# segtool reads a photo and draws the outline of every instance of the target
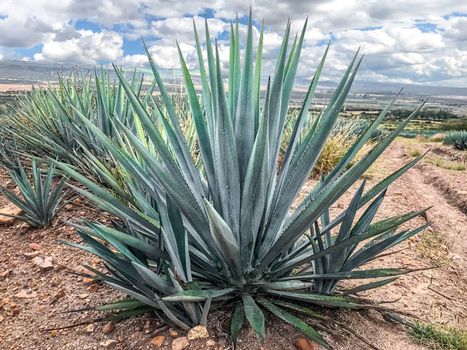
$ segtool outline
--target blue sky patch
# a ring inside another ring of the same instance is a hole
[[[134,40],[130,40],[126,38],[124,38],[123,43],[123,48],[125,55],[142,54],[144,54],[144,50],[143,45],[141,39]]]
[[[422,31],[423,32],[435,32],[437,29],[437,25],[432,23],[424,22],[419,22],[415,24],[415,27]]]
[[[99,32],[101,31],[101,27],[97,24],[86,20],[78,20],[77,22],[76,20],[75,26],[74,26],[76,30],[90,30],[94,32]]]
[[[18,56],[19,58],[26,57],[32,57],[34,54],[42,52],[43,44],[38,44],[30,48],[19,48],[15,49],[15,56]]]

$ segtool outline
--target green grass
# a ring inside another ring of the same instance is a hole
[[[409,332],[409,334],[413,340],[417,343],[425,346],[432,350],[467,350],[467,332],[464,330],[460,330],[452,328],[447,328],[440,326],[422,323],[417,323]]]

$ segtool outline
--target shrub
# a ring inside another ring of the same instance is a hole
[[[320,153],[312,172],[312,176],[316,177],[323,176],[330,172],[339,162],[354,143],[357,138],[368,128],[370,122],[356,118],[349,118],[339,117],[336,122]],[[286,118],[279,157],[279,167],[281,166],[285,154],[293,131],[293,127],[297,117],[297,113],[289,113]],[[309,116],[304,125],[298,144],[300,144],[302,138],[310,129],[313,125],[316,116]],[[370,141],[375,142],[382,139],[383,133],[377,128],[371,136]],[[357,156],[354,160],[355,162],[358,158]]]
[[[20,196],[4,187],[0,187],[0,193],[4,194],[12,203],[22,210],[22,216],[13,216],[25,222],[34,227],[41,227],[49,225],[58,211],[63,198],[62,192],[65,182],[62,178],[55,187],[53,184],[55,172],[55,166],[50,166],[46,171],[45,178],[41,174],[41,169],[33,159],[31,168],[32,178],[29,178],[22,164],[18,161],[16,167],[8,170],[9,175],[19,189]],[[0,215],[11,216],[9,215],[0,213]]]
[[[463,150],[467,150],[467,130],[459,130],[455,131],[452,131],[446,134],[444,138],[444,143],[451,145],[458,149]]]
[[[415,159],[366,191],[365,181],[359,183],[350,203],[339,215],[331,218],[329,209],[363,174],[417,113],[421,107],[376,145],[362,158],[349,166],[387,114],[392,102],[363,131],[334,168],[307,195],[295,211],[290,212],[291,206],[314,167],[339,115],[361,60],[355,55],[327,106],[303,133],[308,113],[328,49],[318,66],[293,127],[280,170],[278,163],[288,108],[306,27],[289,48],[290,22],[287,26],[273,76],[268,81],[264,100],[260,96],[263,33],[261,33],[254,64],[253,35],[250,17],[245,48],[245,59],[241,65],[238,24],[231,32],[231,51],[228,74],[228,95],[225,91],[217,45],[212,45],[206,23],[207,68],[196,28],[195,35],[201,78],[201,104],[181,51],[180,60],[199,149],[200,165],[195,166],[175,108],[149,52],[148,58],[160,96],[159,101],[149,106],[119,69],[115,70],[133,121],[137,127],[132,127],[117,111],[113,125],[115,137],[110,136],[83,113],[74,110],[82,125],[99,144],[112,162],[113,171],[97,159],[89,159],[99,173],[105,174],[112,191],[81,174],[73,167],[59,161],[61,170],[87,187],[74,189],[120,219],[116,227],[107,227],[97,223],[85,222],[78,228],[83,244],[68,243],[97,255],[104,260],[107,272],[93,270],[101,280],[129,295],[131,300],[114,307],[128,311],[145,305],[152,307],[156,315],[172,326],[186,329],[205,322],[210,309],[229,306],[233,308],[231,330],[233,340],[246,321],[262,339],[265,334],[265,312],[271,313],[295,326],[317,343],[327,346],[323,338],[308,324],[291,312],[303,313],[319,321],[334,322],[311,311],[310,306],[355,309],[385,309],[366,300],[336,292],[339,280],[379,278],[375,281],[362,282],[351,294],[381,286],[410,271],[402,269],[359,269],[367,262],[376,259],[380,253],[423,230],[426,225],[409,230],[398,231],[399,225],[426,213],[424,209],[374,222],[375,216],[385,196],[387,187],[420,159]],[[56,98],[53,103],[64,113],[71,108]],[[126,184],[121,188],[113,176],[117,169]],[[154,123],[158,117],[161,121],[160,128]],[[363,213],[356,213],[368,203]]]

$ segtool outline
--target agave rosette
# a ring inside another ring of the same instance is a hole
[[[7,170],[9,176],[18,188],[19,194],[12,191],[5,187],[0,186],[0,191],[7,199],[21,210],[21,215],[0,214],[6,216],[14,217],[23,221],[33,227],[42,227],[50,224],[62,205],[63,199],[63,191],[65,184],[65,178],[60,179],[54,186],[54,181],[56,173],[53,165],[43,170],[33,158],[31,164],[31,176],[29,176],[19,159],[15,159]],[[45,176],[41,173],[45,170]]]
[[[326,346],[324,339],[304,320],[294,315],[292,311],[320,317],[307,307],[314,306],[356,309],[375,306],[350,294],[381,286],[410,271],[401,269],[358,269],[384,251],[423,230],[426,225],[410,230],[398,230],[399,226],[426,212],[421,210],[375,222],[375,216],[384,198],[387,187],[420,159],[415,159],[368,190],[363,180],[358,186],[349,205],[332,219],[328,209],[350,189],[418,112],[421,106],[363,157],[349,166],[357,154],[370,138],[391,107],[392,101],[372,123],[368,124],[336,167],[313,188],[294,211],[291,207],[314,166],[343,106],[361,60],[356,54],[328,103],[311,125],[307,125],[308,114],[328,50],[326,49],[310,84],[279,167],[278,160],[284,128],[306,28],[290,43],[290,23],[287,25],[273,75],[267,82],[264,98],[261,93],[261,77],[263,34],[261,29],[258,46],[253,49],[253,25],[250,17],[242,61],[238,24],[232,26],[230,37],[230,55],[227,92],[222,75],[217,43],[212,44],[206,22],[206,57],[195,26],[194,28],[200,75],[200,97],[180,49],[179,55],[199,153],[199,164],[195,164],[174,104],[149,53],[148,57],[159,96],[147,95],[143,98],[125,78],[119,69],[115,70],[133,121],[130,125],[116,109],[108,116],[115,134],[111,137],[77,106],[72,105],[72,111],[114,164],[113,172],[88,150],[88,161],[105,180],[105,187],[89,179],[67,164],[60,163],[61,170],[88,188],[73,188],[121,220],[113,228],[88,221],[78,228],[84,244],[71,244],[99,256],[104,260],[108,272],[93,270],[101,280],[131,296],[130,304],[117,304],[116,309],[151,307],[158,316],[171,325],[186,329],[206,321],[209,310],[224,305],[234,305],[231,330],[234,339],[246,319],[262,339],[265,333],[265,310],[294,325],[315,341]],[[357,279],[365,281],[346,293],[337,290],[337,282],[344,279]],[[115,168],[124,179],[124,186],[114,179]],[[157,126],[155,120],[160,120],[162,127]]]

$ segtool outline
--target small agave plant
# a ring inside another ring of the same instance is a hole
[[[4,214],[0,214],[6,216],[14,217],[25,222],[33,227],[42,227],[50,225],[57,212],[61,209],[63,198],[62,192],[65,185],[65,179],[61,179],[54,187],[55,170],[55,166],[50,166],[46,171],[45,177],[42,174],[42,169],[34,159],[31,164],[31,178],[28,174],[18,158],[15,161],[11,160],[7,170],[10,177],[19,189],[20,195],[18,195],[12,191],[8,190],[6,187],[0,186],[0,192],[9,200],[21,210],[22,214],[18,216]]]
[[[196,167],[186,142],[174,104],[146,47],[149,61],[160,96],[143,101],[117,68],[115,72],[132,108],[135,127],[129,127],[116,112],[110,115],[117,134],[111,139],[73,106],[74,111],[99,143],[125,180],[124,184],[113,181],[112,172],[94,158],[96,170],[106,181],[106,187],[83,176],[72,167],[61,162],[61,169],[88,188],[73,188],[121,220],[113,228],[89,221],[78,227],[83,244],[68,243],[101,257],[108,271],[93,270],[100,280],[130,296],[127,300],[97,308],[101,310],[122,310],[127,314],[152,311],[169,325],[187,330],[196,325],[206,323],[208,311],[232,305],[231,331],[234,341],[243,323],[248,322],[262,340],[265,335],[265,315],[272,314],[296,327],[314,341],[326,347],[325,340],[300,314],[319,322],[338,322],[314,312],[313,307],[356,309],[385,309],[366,300],[356,297],[355,293],[382,286],[410,271],[402,269],[363,269],[366,263],[376,259],[384,251],[420,232],[427,226],[400,230],[399,226],[414,218],[425,214],[426,209],[375,221],[375,217],[384,198],[388,186],[416,163],[420,156],[369,189],[360,178],[418,112],[421,106],[363,157],[349,166],[384,118],[393,102],[362,132],[337,166],[318,183],[292,211],[292,206],[314,166],[342,108],[361,61],[356,54],[327,105],[308,128],[304,127],[328,50],[324,54],[311,81],[279,168],[278,160],[285,123],[307,24],[292,42],[288,23],[272,77],[268,79],[263,99],[261,92],[263,29],[254,50],[252,20],[250,16],[242,61],[238,23],[231,28],[228,84],[224,85],[217,43],[212,43],[206,22],[206,57],[195,26],[194,30],[201,80],[199,97],[181,50],[179,56],[199,148],[200,161]],[[347,207],[335,216],[330,216],[330,207],[354,185],[353,197]],[[351,290],[339,290],[339,280],[354,279],[364,281]],[[154,125],[157,118],[162,118],[164,133]]]

